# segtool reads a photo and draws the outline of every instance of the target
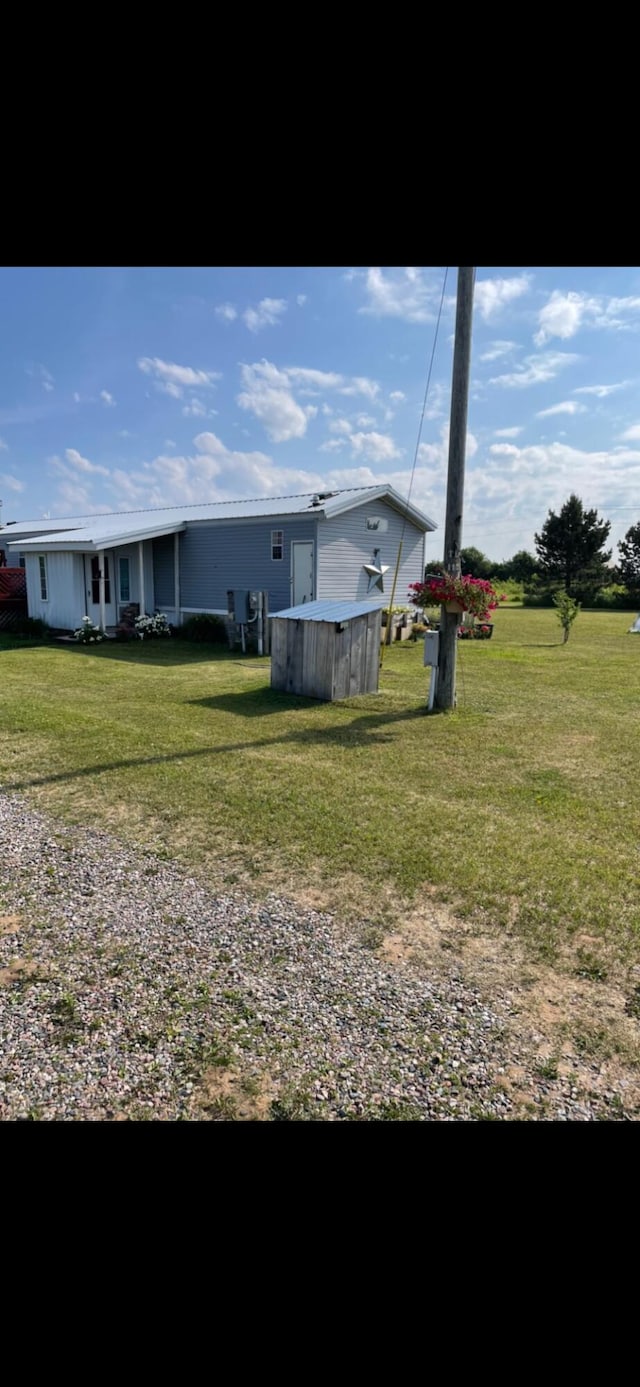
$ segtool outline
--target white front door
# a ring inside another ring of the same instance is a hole
[[[314,541],[293,541],[291,546],[292,556],[292,605],[296,606],[314,599]]]
[[[90,615],[95,625],[100,625],[100,569],[98,556],[87,554],[84,560],[84,569],[87,597],[86,613]],[[117,611],[115,583],[116,576],[113,571],[113,551],[104,554],[105,602],[105,622],[107,626],[115,624]]]

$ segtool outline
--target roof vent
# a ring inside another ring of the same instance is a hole
[[[326,491],[314,495],[311,502],[311,506],[319,506],[322,502],[331,498],[339,494],[337,491]]]

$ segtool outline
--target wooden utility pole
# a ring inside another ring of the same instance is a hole
[[[461,575],[461,545],[471,345],[474,274],[474,267],[458,267],[457,301],[450,424],[446,513],[444,544],[444,566],[446,573],[456,576]],[[435,702],[440,711],[455,708],[456,689],[457,630],[460,618],[459,613],[446,612],[443,605],[441,611],[437,689]]]

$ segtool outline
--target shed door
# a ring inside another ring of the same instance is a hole
[[[291,546],[292,554],[292,605],[294,606],[314,600],[314,542],[293,541]]]

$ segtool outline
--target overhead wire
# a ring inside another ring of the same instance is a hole
[[[419,424],[407,498],[407,508],[410,503],[413,488],[421,438],[429,392],[446,288],[449,267],[445,267],[441,297],[437,317],[432,348]],[[384,649],[390,639],[392,628],[392,614],[401,561],[402,551],[408,517],[406,509],[403,518],[389,606],[385,641],[381,648],[380,664],[384,659]]]

